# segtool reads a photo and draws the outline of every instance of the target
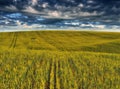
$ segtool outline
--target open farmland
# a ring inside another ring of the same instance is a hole
[[[120,33],[106,32],[90,32],[68,31],[34,31],[32,32],[18,32],[0,33],[0,89],[120,89]]]

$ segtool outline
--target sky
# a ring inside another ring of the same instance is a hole
[[[108,30],[112,26],[118,29],[120,24],[120,18],[119,20],[120,14],[120,0],[0,0],[0,13],[1,11],[0,18],[1,19],[0,24],[1,26],[6,24],[8,25],[12,24],[12,26],[15,25],[16,21],[18,23],[17,25],[25,24],[28,25],[34,25],[35,27],[39,25],[40,28],[42,24],[43,28],[44,26],[43,25],[50,24],[51,27],[58,26],[65,26],[63,25],[70,27],[78,27],[78,29],[81,27],[89,28],[90,27],[99,27],[101,28],[108,27]],[[73,23],[71,22],[73,19]],[[6,21],[6,22],[4,21],[5,19]],[[27,21],[29,20],[30,22]]]
[[[51,15],[56,17],[64,15],[63,16],[67,15],[65,16],[82,16],[99,15],[116,15],[120,14],[120,0],[0,0],[0,9],[2,10],[6,10],[17,11],[33,13],[38,14],[45,14],[49,16]]]

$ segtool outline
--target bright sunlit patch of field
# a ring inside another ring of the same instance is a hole
[[[0,89],[12,89],[16,88],[27,89],[120,89],[120,37],[120,33],[106,32],[100,32],[68,31],[34,31],[32,32],[18,32],[0,33]]]

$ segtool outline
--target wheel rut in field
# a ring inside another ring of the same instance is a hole
[[[62,67],[60,61],[58,61],[58,68],[59,74],[58,72],[58,77],[60,81],[59,80],[60,85],[60,89],[64,89],[64,83],[63,85],[64,82],[63,81],[61,68]]]
[[[57,79],[57,78],[56,72],[57,74],[56,70],[56,66],[57,68],[56,64],[56,60],[54,63],[54,89],[57,89],[56,85]]]
[[[70,67],[71,72],[72,70],[72,74],[75,78],[75,81],[78,87],[78,89],[84,89],[83,87],[79,85],[79,78],[78,80],[79,76],[77,75],[78,73],[78,69],[73,60],[71,58],[69,59],[68,60]],[[81,88],[81,87],[82,87],[83,88]]]
[[[50,89],[50,84],[51,76],[50,75],[52,71],[52,59],[50,62],[48,73],[48,78],[45,85],[45,89]]]
[[[17,39],[18,35],[19,34],[14,32],[13,35],[13,37],[10,45],[9,48],[13,48],[13,50],[16,46]]]

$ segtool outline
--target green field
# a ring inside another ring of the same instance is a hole
[[[18,32],[0,33],[0,89],[120,89],[120,33],[110,32],[100,32],[68,31],[34,31],[32,32]]]

